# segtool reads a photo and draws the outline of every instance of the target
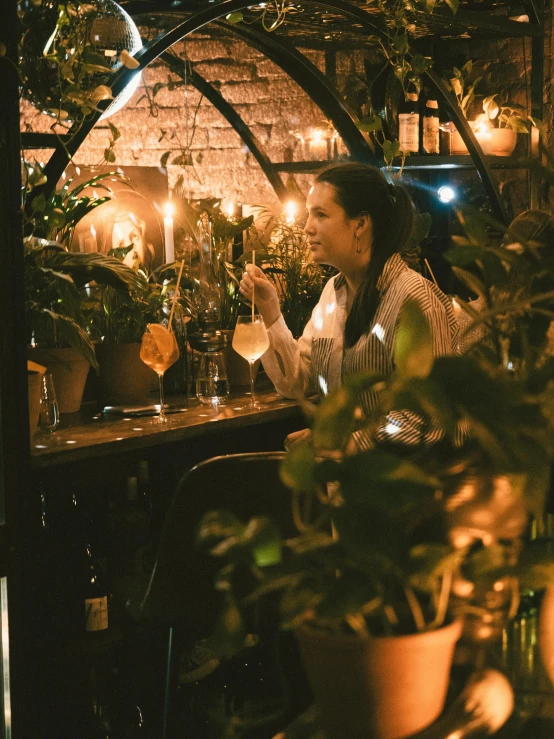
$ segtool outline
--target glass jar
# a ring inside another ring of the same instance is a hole
[[[207,405],[215,405],[226,401],[229,395],[229,385],[224,357],[222,351],[215,351],[211,352],[200,352],[196,380],[196,396],[201,403]]]

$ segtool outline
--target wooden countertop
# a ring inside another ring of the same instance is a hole
[[[182,411],[168,414],[168,424],[153,423],[151,416],[131,417],[124,418],[100,413],[93,415],[92,411],[69,415],[62,418],[62,425],[52,434],[38,431],[31,441],[31,464],[36,469],[96,457],[100,457],[183,440],[225,430],[237,429],[273,421],[300,417],[301,412],[297,402],[284,399],[273,390],[257,391],[257,397],[262,405],[261,409],[250,408],[250,394],[232,393],[227,402],[216,408],[202,405],[194,398],[174,396],[165,399],[171,407],[181,407]]]

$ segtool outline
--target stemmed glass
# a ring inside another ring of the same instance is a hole
[[[145,333],[143,334],[140,352],[140,357],[142,361],[157,373],[159,381],[160,407],[159,415],[154,418],[152,422],[159,423],[166,423],[167,419],[164,406],[163,385],[163,377],[166,370],[178,360],[180,354],[174,333],[168,330],[164,325],[158,324],[148,324]]]
[[[257,401],[255,396],[253,367],[256,360],[260,358],[269,348],[269,339],[265,325],[262,316],[253,314],[246,316],[239,316],[235,327],[232,344],[233,349],[241,356],[247,360],[249,364],[251,391],[251,407],[257,408],[261,406]]]
[[[40,429],[51,434],[55,431],[59,424],[60,418],[59,409],[56,396],[53,378],[51,373],[45,373],[41,379],[41,388],[40,407],[39,420],[38,424]]]

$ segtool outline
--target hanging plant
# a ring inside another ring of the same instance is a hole
[[[20,69],[23,93],[40,111],[54,118],[52,130],[59,133],[60,128],[75,135],[85,121],[101,110],[99,104],[107,100],[112,100],[111,79],[114,72],[123,65],[132,69],[138,68],[138,62],[131,56],[141,45],[137,29],[131,20],[113,0],[90,0],[84,4],[77,0],[21,0],[18,7],[23,32],[20,43]],[[111,139],[105,153],[107,161],[114,162],[113,146],[120,134],[111,123]]]

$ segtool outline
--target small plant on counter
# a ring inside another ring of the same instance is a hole
[[[71,346],[80,351],[93,367],[97,369],[93,340],[87,330],[88,324],[87,314],[89,297],[87,286],[93,282],[117,293],[122,293],[136,285],[137,277],[133,271],[116,259],[95,253],[72,253],[59,243],[31,237],[24,242],[25,306],[28,330],[28,342],[47,347],[58,347]]]

